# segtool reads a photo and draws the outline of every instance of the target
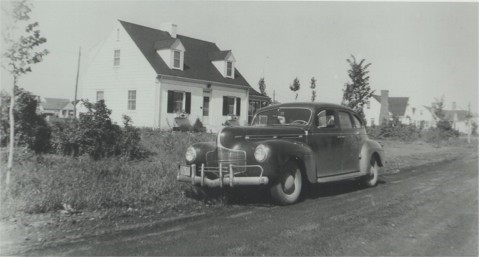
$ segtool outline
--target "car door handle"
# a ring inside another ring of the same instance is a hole
[[[336,137],[340,139],[341,138],[345,138],[345,136],[338,136]]]

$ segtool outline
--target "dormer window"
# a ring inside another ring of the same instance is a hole
[[[154,47],[157,53],[168,66],[170,69],[183,70],[184,62],[184,56],[185,48],[179,39],[173,38],[171,39],[167,39],[155,42],[155,46]]]
[[[176,50],[174,50],[173,53],[173,68],[176,68],[181,69],[181,52]]]
[[[226,76],[229,77],[233,77],[233,63],[229,61],[227,61],[227,69]]]
[[[226,78],[230,78],[234,79],[235,71],[235,59],[232,53],[232,51],[228,50],[226,51],[218,51],[209,53],[209,58],[212,63],[222,75],[222,76]]]
[[[120,64],[120,50],[114,50],[114,66],[119,66]]]

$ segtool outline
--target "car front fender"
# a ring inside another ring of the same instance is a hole
[[[307,144],[300,142],[296,141],[280,140],[266,140],[266,141],[257,142],[266,146],[271,150],[268,160],[264,163],[269,166],[266,168],[271,169],[274,176],[278,175],[282,169],[290,161],[295,161],[300,167],[304,173],[307,177],[309,182],[314,183],[316,182],[316,165],[313,152],[311,148]]]

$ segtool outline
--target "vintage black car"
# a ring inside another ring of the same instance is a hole
[[[193,144],[186,150],[186,165],[180,166],[177,179],[204,187],[230,187],[246,185],[269,185],[272,197],[279,204],[292,204],[298,200],[304,183],[323,183],[356,178],[360,178],[366,186],[373,186],[377,184],[379,168],[384,165],[384,152],[380,144],[369,139],[362,121],[354,111],[341,105],[322,103],[287,103],[263,108],[256,113],[249,127],[225,127],[218,134],[216,142],[206,142]]]

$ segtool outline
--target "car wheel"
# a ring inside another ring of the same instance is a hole
[[[372,158],[368,173],[364,180],[364,184],[369,187],[373,187],[377,185],[378,179],[379,167],[377,161],[373,158]]]
[[[295,203],[299,198],[301,193],[302,187],[302,175],[300,170],[296,164],[290,163],[284,171],[280,175],[277,183],[273,185],[270,189],[271,194],[273,199],[279,204],[283,205],[287,205]]]

